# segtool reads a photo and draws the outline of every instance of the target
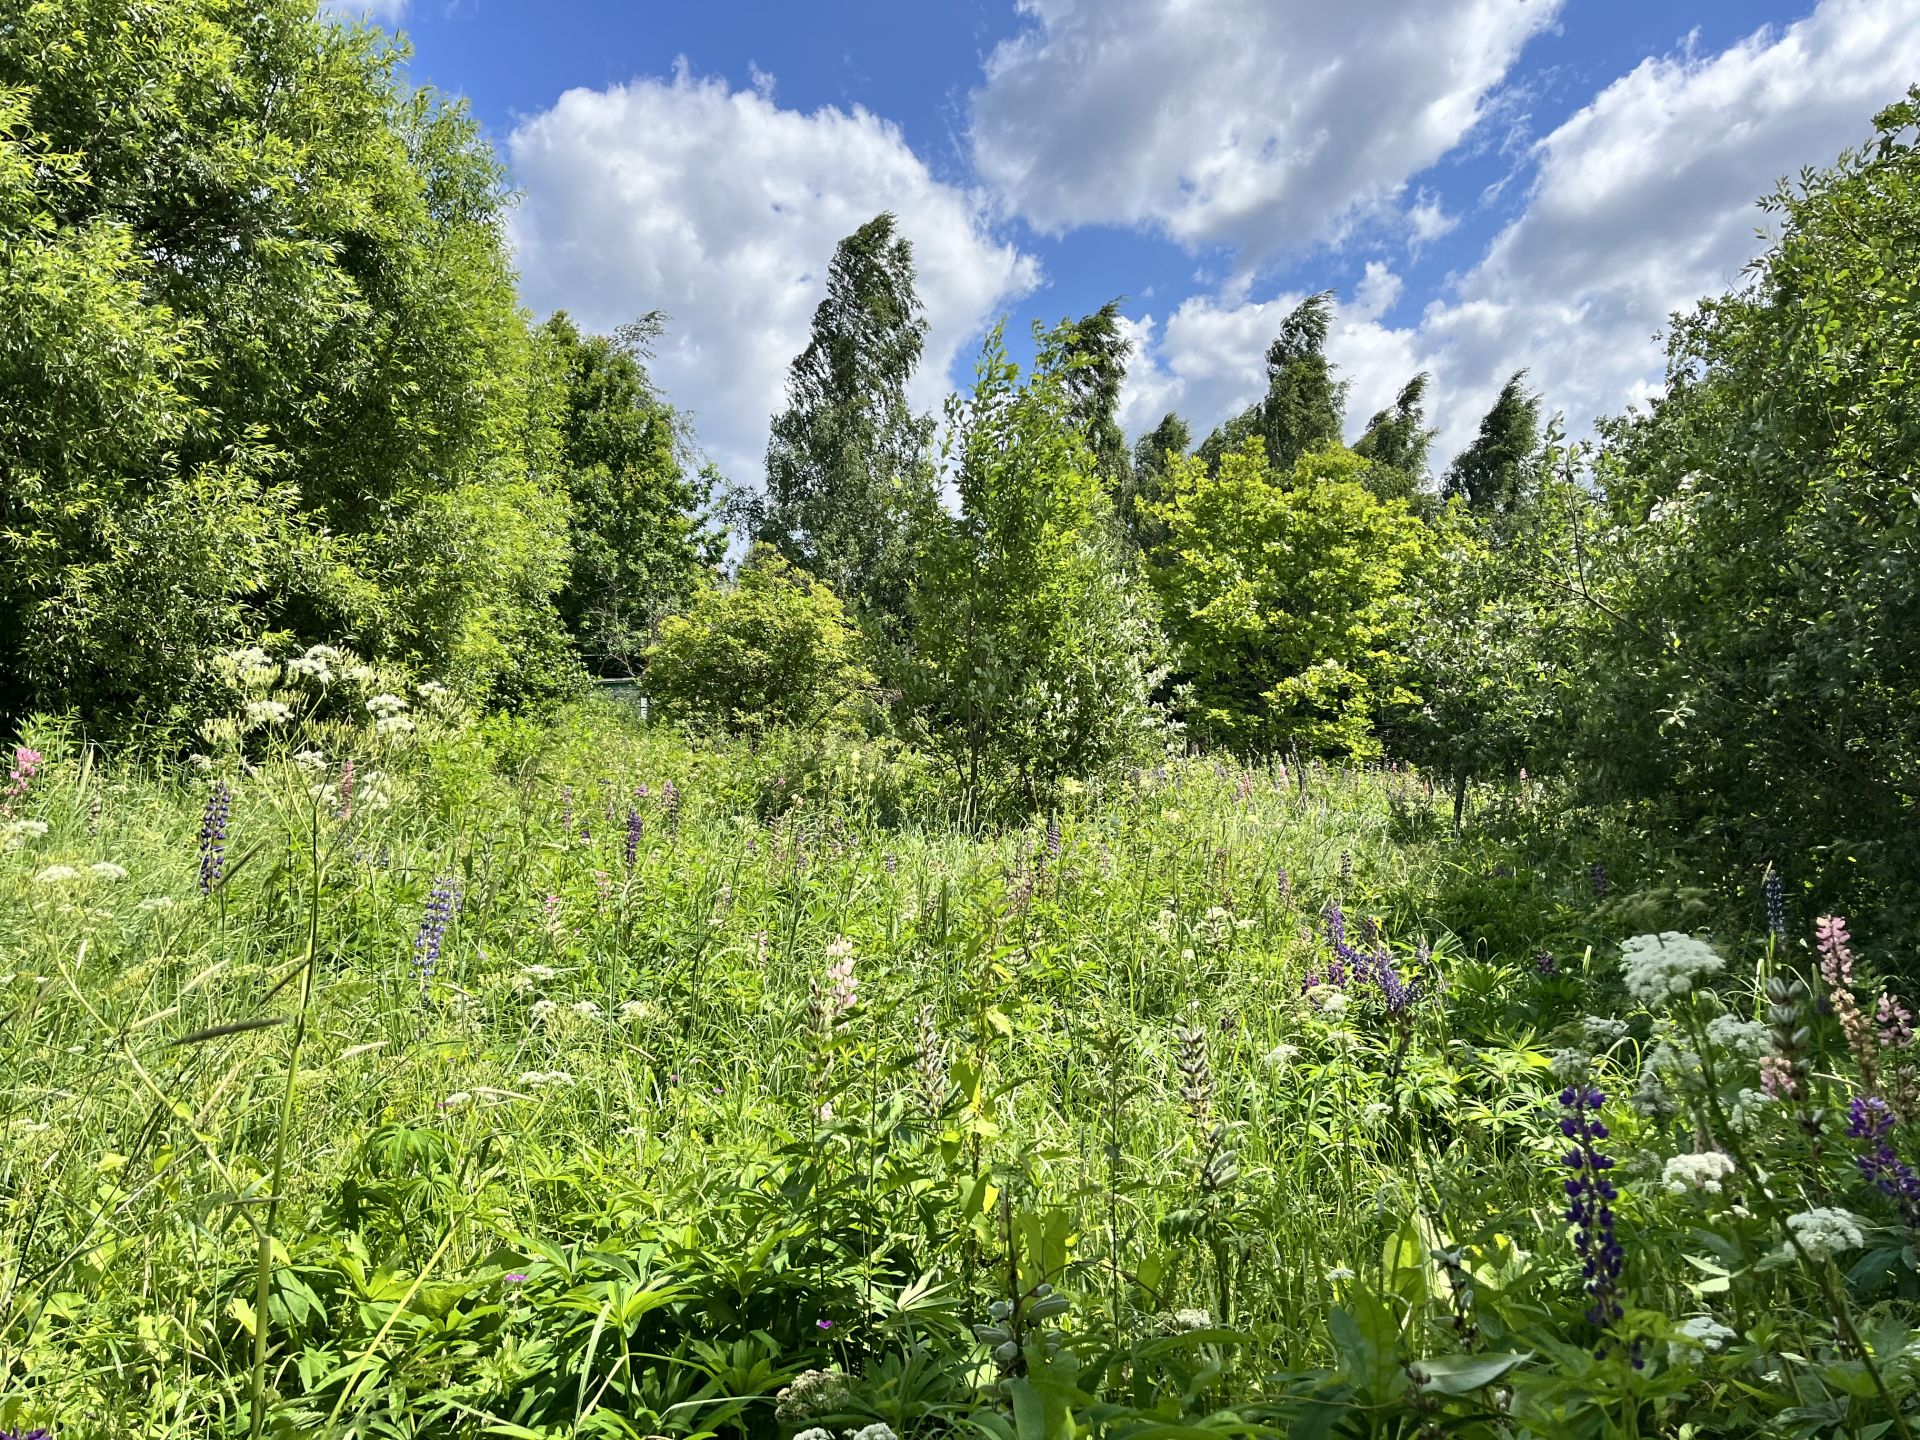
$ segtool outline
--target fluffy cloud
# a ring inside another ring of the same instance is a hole
[[[1766,218],[1754,204],[1785,173],[1830,162],[1839,151],[1866,139],[1870,114],[1899,96],[1920,69],[1920,0],[1825,0],[1809,17],[1785,29],[1764,28],[1716,55],[1681,54],[1647,59],[1536,144],[1534,175],[1524,212],[1499,234],[1453,289],[1404,329],[1381,327],[1383,284],[1373,269],[1333,326],[1328,353],[1355,382],[1348,427],[1354,432],[1400,381],[1419,368],[1431,371],[1440,458],[1465,445],[1505,375],[1521,365],[1577,431],[1656,392],[1663,360],[1654,338],[1673,312],[1729,287],[1765,242],[1755,236]],[[1158,327],[1148,324],[1141,372],[1127,399],[1130,424],[1149,424],[1167,406],[1181,408],[1201,431],[1258,392],[1262,350],[1294,297],[1240,306],[1196,296]]]
[[[803,113],[778,107],[765,80],[746,92],[688,74],[683,65],[670,80],[644,79],[603,91],[575,89],[513,131],[509,143],[513,171],[525,197],[512,225],[524,296],[537,313],[565,307],[587,328],[605,330],[656,307],[668,311],[672,322],[652,368],[669,395],[693,409],[701,442],[732,478],[759,479],[769,417],[781,406],[786,366],[804,345],[836,242],[883,209],[893,211],[912,243],[931,330],[914,400],[926,409],[938,404],[953,357],[1007,302],[1039,282],[1036,262],[990,234],[979,197],[935,179],[892,124],[860,108]]]
[[[1407,182],[1455,147],[1474,126],[1526,40],[1551,21],[1561,0],[1352,0],[1342,5],[1279,5],[1270,0],[1021,0],[1033,24],[994,50],[970,110],[975,167],[1013,209],[1045,231],[1098,222],[1153,225],[1188,246],[1231,246],[1246,264],[1336,238],[1358,221],[1386,217],[1403,200]],[[1443,233],[1449,221],[1429,197],[1415,196],[1402,221],[1419,238]]]

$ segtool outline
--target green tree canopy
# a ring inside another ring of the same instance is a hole
[[[561,473],[569,498],[571,560],[567,584],[558,598],[560,613],[589,664],[604,673],[631,673],[661,616],[683,606],[720,558],[725,536],[710,526],[713,477],[694,466],[686,426],[667,401],[657,393],[645,368],[646,347],[665,323],[657,311],[610,337],[583,335],[563,311],[550,318],[538,332],[545,358],[560,369],[566,389],[559,419]]]
[[[1483,420],[1475,440],[1454,459],[1447,473],[1443,492],[1449,497],[1462,497],[1475,512],[1510,515],[1526,502],[1540,446],[1541,397],[1525,390],[1526,370],[1519,370],[1508,378]]]
[[[933,482],[927,452],[932,422],[912,412],[906,388],[922,352],[927,325],[917,296],[911,243],[897,232],[895,216],[884,212],[839,243],[829,270],[826,296],[815,311],[809,343],[789,369],[786,409],[774,419],[766,460],[766,493],[754,521],[754,534],[830,585],[857,609],[880,618],[904,614],[917,526],[933,504]]]
[[[1118,556],[1108,500],[1091,451],[1074,419],[1058,353],[1043,344],[1038,369],[1023,382],[995,330],[982,353],[972,394],[949,402],[950,471],[961,509],[935,526],[913,593],[913,629],[906,690],[927,744],[949,761],[978,813],[1051,804],[1063,783],[1090,778],[1138,754],[1154,740],[1158,716],[1150,700],[1158,638],[1151,600]]]
[[[1370,462],[1367,480],[1369,488],[1384,498],[1409,499],[1424,490],[1428,469],[1428,455],[1437,430],[1426,425],[1425,398],[1430,376],[1423,371],[1410,379],[1401,389],[1392,405],[1375,413],[1353,451]]]
[[[1079,320],[1061,322],[1042,343],[1051,351],[1046,363],[1058,371],[1071,423],[1080,431],[1094,457],[1096,472],[1112,497],[1122,494],[1130,477],[1130,459],[1117,418],[1121,392],[1133,344],[1124,332],[1118,298]]]
[[[1165,528],[1155,512],[1165,498],[1167,478],[1174,462],[1187,456],[1192,447],[1191,433],[1186,422],[1177,413],[1169,412],[1135,445],[1129,483],[1121,493],[1118,512],[1123,532],[1137,552],[1152,556],[1165,541]]]
[[[1196,735],[1245,753],[1274,753],[1291,749],[1362,758],[1379,753],[1375,722],[1382,710],[1411,698],[1402,684],[1415,605],[1409,582],[1424,564],[1433,542],[1404,502],[1378,498],[1363,484],[1367,463],[1344,448],[1324,448],[1303,456],[1284,472],[1270,465],[1257,435],[1225,454],[1214,472],[1197,457],[1176,464],[1162,514],[1169,531],[1164,561],[1153,569],[1175,651],[1176,672],[1188,688],[1187,720]]]
[[[563,660],[551,597],[565,569],[564,505],[546,479],[553,459],[552,398],[538,377],[505,254],[500,166],[463,109],[399,81],[400,49],[381,32],[322,20],[305,0],[18,0],[0,28],[0,375],[10,399],[0,429],[0,710],[75,706],[97,724],[169,724],[190,720],[210,651],[272,633],[352,643],[479,687],[524,688]]]

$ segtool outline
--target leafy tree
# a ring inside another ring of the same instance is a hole
[[[1263,399],[1215,429],[1201,447],[1201,459],[1216,469],[1228,453],[1242,449],[1249,436],[1260,436],[1273,466],[1287,472],[1302,455],[1340,443],[1347,383],[1335,380],[1332,366],[1323,353],[1331,319],[1332,291],[1310,295],[1288,315],[1266,355],[1267,388]]]
[[[774,419],[766,463],[766,496],[754,520],[754,535],[828,583],[857,609],[884,618],[903,614],[912,571],[915,528],[936,504],[927,453],[931,421],[912,412],[905,389],[921,355],[927,327],[915,289],[911,242],[896,233],[895,217],[884,212],[839,243],[829,271],[827,295],[815,311],[809,343],[788,372],[787,409]]]
[[[303,0],[15,0],[0,31],[0,378],[14,402],[0,420],[0,713],[75,707],[97,725],[180,724],[192,719],[210,651],[266,633],[341,639],[482,688],[547,684],[566,669],[552,597],[565,567],[564,507],[545,478],[553,456],[551,419],[506,260],[500,167],[468,116],[397,79],[400,50],[380,32],[322,21]]]
[[[1475,440],[1455,458],[1448,471],[1443,491],[1448,497],[1461,497],[1477,512],[1510,515],[1526,502],[1540,443],[1541,397],[1525,390],[1526,371],[1520,369],[1507,379],[1489,412],[1483,417]]]
[[[1423,490],[1428,468],[1428,457],[1436,430],[1426,425],[1425,398],[1430,376],[1423,371],[1410,379],[1398,394],[1393,405],[1375,413],[1353,451],[1370,462],[1367,478],[1368,487],[1383,498],[1411,499]]]
[[[589,663],[604,673],[631,673],[661,616],[684,605],[721,556],[724,536],[709,527],[712,474],[694,469],[684,422],[655,390],[644,364],[646,348],[664,323],[657,311],[612,337],[584,336],[562,311],[542,325],[539,337],[550,363],[560,368],[565,388],[560,423],[560,458],[569,500],[571,569],[558,601],[560,613]]]
[[[907,696],[928,746],[950,763],[975,815],[1051,803],[1064,783],[1094,777],[1142,752],[1156,732],[1157,712],[1150,700],[1158,635],[1150,599],[1119,559],[1106,495],[1091,451],[1075,423],[1058,348],[1042,343],[1036,370],[1023,383],[996,330],[983,350],[971,396],[948,402],[949,470],[961,507],[934,527],[912,596],[913,641],[906,678]]]
[[[1768,199],[1780,237],[1737,289],[1678,320],[1670,341],[1665,392],[1649,412],[1612,425],[1601,471],[1612,522],[1581,573],[1594,602],[1595,689],[1579,754],[1594,793],[1644,804],[1749,876],[1770,862],[1809,887],[1809,900],[1911,928],[1920,918],[1920,872],[1913,864],[1914,817],[1920,809],[1920,514],[1914,491],[1920,452],[1920,86],[1876,117],[1874,141]]]
[[[1081,432],[1094,456],[1096,472],[1112,496],[1123,494],[1130,478],[1130,460],[1117,419],[1121,391],[1132,346],[1123,329],[1117,298],[1081,320],[1061,323],[1045,341],[1056,351],[1047,362],[1059,371],[1071,422]]]
[[[1165,540],[1165,529],[1154,513],[1164,500],[1167,476],[1174,461],[1186,456],[1192,448],[1191,434],[1186,422],[1177,414],[1169,411],[1154,429],[1141,438],[1135,445],[1129,483],[1121,493],[1118,511],[1123,531],[1136,551],[1152,556]]]
[[[696,725],[751,734],[775,726],[855,730],[863,704],[869,701],[877,681],[865,663],[862,640],[837,596],[768,546],[753,547],[732,584],[706,586],[686,613],[665,618],[647,655],[646,685],[661,714]]]
[[[1344,448],[1325,448],[1301,457],[1285,472],[1270,465],[1257,435],[1224,455],[1215,473],[1197,457],[1176,463],[1162,516],[1170,531],[1164,561],[1154,571],[1187,694],[1187,721],[1198,735],[1247,754],[1293,749],[1361,758],[1380,753],[1374,722],[1383,709],[1411,699],[1403,684],[1416,603],[1408,583],[1423,567],[1433,542],[1404,502],[1380,499],[1363,484],[1367,463]]]

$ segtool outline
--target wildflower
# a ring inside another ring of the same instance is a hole
[[[796,1433],[793,1440],[835,1440],[833,1432],[825,1427],[810,1427]]]
[[[327,768],[329,762],[324,752],[317,749],[309,748],[296,753],[291,757],[297,767],[309,774],[316,773]]]
[[[375,734],[382,736],[409,733],[415,728],[413,721],[408,716],[390,715],[377,718],[374,725]]]
[[[885,1422],[874,1422],[855,1431],[850,1435],[850,1440],[898,1440],[896,1433]]]
[[[1723,970],[1725,961],[1706,943],[1678,932],[1634,936],[1622,945],[1622,967],[1627,989],[1638,1001],[1649,1006],[1688,995],[1696,982]]]
[[[1707,1316],[1693,1316],[1683,1321],[1676,1329],[1668,1345],[1669,1363],[1679,1363],[1703,1352],[1714,1353],[1723,1349],[1727,1343],[1737,1338],[1736,1332]]]
[[[102,860],[91,863],[88,868],[91,874],[103,880],[114,882],[126,879],[129,873],[123,866],[111,861]]]
[[[1776,944],[1783,944],[1787,938],[1783,880],[1777,869],[1769,864],[1763,879],[1763,894],[1766,919],[1769,930]]]
[[[50,828],[47,822],[39,820],[16,820],[0,828],[0,848],[11,850],[19,848],[28,841],[45,837]]]
[[[1858,1217],[1842,1209],[1821,1207],[1790,1216],[1786,1223],[1800,1250],[1816,1263],[1853,1249],[1862,1248],[1865,1243],[1863,1224]],[[1776,1253],[1789,1258],[1795,1250],[1790,1241]]]
[[[1850,1102],[1847,1135],[1853,1139],[1868,1142],[1873,1148],[1857,1157],[1856,1162],[1863,1179],[1897,1203],[1907,1226],[1920,1230],[1920,1176],[1899,1157],[1887,1138],[1895,1123],[1895,1117],[1889,1106],[1878,1097],[1856,1097]]]
[[[0,792],[0,817],[11,813],[13,803],[25,795],[44,761],[43,753],[23,745],[15,745],[6,789]]]
[[[1566,1084],[1583,1084],[1591,1072],[1592,1056],[1586,1049],[1578,1047],[1567,1047],[1553,1051],[1550,1057],[1549,1073],[1556,1079]]]
[[[1897,998],[1883,992],[1878,998],[1875,1018],[1880,1046],[1889,1049],[1897,1049],[1909,1045],[1914,1037],[1911,1014]]]
[[[1552,978],[1558,975],[1558,966],[1556,958],[1550,950],[1541,949],[1534,958],[1534,965],[1537,973],[1544,977]]]
[[[843,1409],[849,1397],[847,1379],[840,1371],[829,1369],[811,1369],[802,1372],[776,1394],[776,1418],[786,1424]],[[830,1327],[831,1321],[818,1322],[823,1329]]]
[[[438,878],[431,891],[414,941],[415,963],[423,989],[429,983],[439,958],[446,927],[459,907],[461,891],[452,876]]]
[[[1820,955],[1819,970],[1828,990],[1828,997],[1859,1071],[1862,1084],[1870,1090],[1877,1087],[1878,1077],[1876,1037],[1871,1023],[1852,992],[1853,963],[1847,926],[1843,918],[1829,916],[1816,920],[1816,947]]]
[[[558,1003],[550,999],[543,999],[534,1003],[530,1011],[530,1018],[535,1025],[543,1025],[550,1021],[559,1011]]]
[[[529,1278],[527,1274],[522,1272],[511,1272],[502,1276],[502,1282],[507,1285],[514,1286],[524,1285]]]
[[[1342,1265],[1330,1268],[1325,1273],[1325,1279],[1330,1283],[1338,1283],[1352,1280],[1355,1276],[1355,1272],[1349,1267]]]
[[[139,902],[138,909],[147,912],[154,912],[163,911],[173,908],[176,902],[171,896],[160,895],[147,897]]]
[[[623,851],[625,867],[629,873],[634,869],[637,859],[643,831],[643,822],[639,810],[630,806],[626,815],[626,830]]]
[[[681,792],[671,779],[663,783],[661,794],[661,807],[668,821],[670,829],[677,830],[681,801]]]
[[[1607,870],[1603,863],[1595,861],[1588,868],[1589,884],[1596,899],[1605,900],[1610,892],[1610,882]]]
[[[1735,1166],[1730,1157],[1718,1150],[1672,1156],[1664,1164],[1663,1179],[1670,1194],[1682,1194],[1697,1190],[1717,1194],[1722,1190],[1722,1181],[1734,1173]]]
[[[457,1110],[463,1108],[471,1102],[473,1098],[470,1092],[462,1091],[456,1091],[446,1096],[439,1104],[440,1109],[448,1111]]]
[[[81,878],[81,872],[72,866],[61,864],[46,866],[34,876],[35,883],[50,886],[70,883]]]
[[[374,696],[366,702],[365,709],[377,719],[398,716],[409,708],[407,701],[401,697],[390,693],[383,693]]]
[[[1285,906],[1291,902],[1291,885],[1289,873],[1285,867],[1276,867],[1275,890],[1276,900],[1280,905]]]
[[[287,723],[292,717],[292,707],[283,702],[267,699],[258,699],[247,702],[245,709],[245,718],[250,725],[279,725]]]
[[[1275,1046],[1264,1057],[1267,1065],[1276,1071],[1284,1070],[1298,1053],[1298,1047],[1290,1044],[1283,1043]]]
[[[950,1084],[948,1058],[946,1044],[938,1029],[933,1006],[922,1006],[918,1015],[916,1050],[916,1067],[925,1111],[929,1117],[937,1116],[946,1099]]]
[[[1736,1056],[1749,1059],[1756,1059],[1765,1052],[1770,1038],[1769,1028],[1761,1022],[1741,1020],[1731,1015],[1719,1015],[1708,1021],[1706,1028],[1708,1038],[1717,1046]]]
[[[1174,1033],[1178,1046],[1176,1065],[1181,1077],[1180,1093],[1190,1116],[1197,1123],[1204,1123],[1208,1117],[1212,1090],[1212,1079],[1207,1050],[1206,1030],[1198,1022],[1196,1005],[1191,1007],[1187,1023],[1175,1024]]]
[[[1625,1037],[1629,1028],[1625,1022],[1613,1018],[1588,1015],[1581,1020],[1582,1032],[1588,1045],[1597,1051],[1609,1047]]]
[[[623,1023],[650,1022],[659,1018],[658,1009],[649,1002],[641,1000],[630,1000],[620,1005],[617,1012],[618,1019]]]
[[[200,838],[200,888],[203,894],[210,894],[223,878],[225,850],[231,799],[230,787],[225,780],[215,780],[204,810]]]
[[[1049,858],[1057,860],[1062,852],[1063,845],[1061,831],[1057,816],[1050,816],[1047,824],[1045,844]]]
[[[815,1027],[823,1034],[830,1034],[852,1010],[857,1000],[858,979],[854,975],[853,942],[842,936],[827,947],[826,953],[830,961],[824,984],[816,978],[811,987],[810,1009]]]
[[[1574,1143],[1562,1161],[1574,1173],[1563,1184],[1569,1202],[1565,1219],[1575,1228],[1574,1242],[1582,1263],[1585,1291],[1592,1302],[1586,1318],[1602,1330],[1624,1314],[1618,1294],[1626,1257],[1616,1235],[1614,1205],[1619,1193],[1606,1174],[1616,1162],[1597,1146],[1608,1138],[1609,1130],[1596,1113],[1606,1098],[1602,1091],[1575,1085],[1563,1091],[1559,1100],[1565,1112],[1560,1122],[1561,1134]]]
[[[573,1013],[585,1019],[592,1020],[599,1020],[603,1014],[601,1008],[595,1001],[584,999],[576,1002],[570,1007]]]
[[[342,761],[341,776],[338,787],[338,806],[336,812],[336,818],[343,823],[351,818],[355,780],[355,766],[351,756]]]
[[[1767,981],[1768,1017],[1771,1051],[1761,1059],[1759,1068],[1763,1091],[1772,1099],[1792,1098],[1804,1093],[1804,1083],[1811,1071],[1809,1048],[1812,1031],[1803,1021],[1808,995],[1806,983],[1797,977],[1774,976]]]
[[[1209,1312],[1205,1309],[1193,1308],[1183,1308],[1173,1312],[1171,1319],[1173,1329],[1179,1332],[1192,1332],[1211,1328],[1212,1320]]]
[[[1350,849],[1343,849],[1340,856],[1339,869],[1339,884],[1343,894],[1351,887],[1353,878],[1353,856]]]

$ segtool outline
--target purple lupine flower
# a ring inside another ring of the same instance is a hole
[[[1562,1161],[1573,1173],[1562,1186],[1568,1198],[1567,1222],[1575,1228],[1574,1243],[1582,1262],[1583,1287],[1591,1302],[1586,1316],[1590,1323],[1603,1330],[1623,1317],[1619,1293],[1626,1257],[1617,1237],[1614,1207],[1619,1193],[1606,1174],[1616,1162],[1598,1146],[1609,1137],[1609,1130],[1596,1113],[1606,1098],[1603,1092],[1581,1084],[1565,1089],[1559,1098],[1564,1111],[1560,1124],[1562,1135],[1574,1143]]]
[[[1911,1014],[1899,999],[1883,991],[1878,997],[1875,1019],[1880,1045],[1886,1049],[1898,1049],[1911,1044],[1914,1038]]]
[[[1856,1163],[1864,1180],[1896,1202],[1905,1223],[1912,1229],[1920,1230],[1920,1176],[1900,1158],[1888,1139],[1897,1119],[1882,1098],[1855,1096],[1849,1104],[1848,1138],[1866,1142],[1873,1147],[1856,1157]]]
[[[0,815],[10,814],[13,802],[24,797],[31,783],[44,761],[44,754],[24,745],[16,745],[5,791],[0,794]]]
[[[1607,870],[1603,863],[1595,861],[1588,868],[1588,878],[1593,894],[1597,899],[1605,900],[1610,892],[1610,882]]]
[[[199,883],[202,894],[210,894],[224,876],[224,853],[226,845],[232,792],[226,780],[222,779],[214,782],[203,812],[203,820],[199,839],[200,861]]]
[[[680,791],[673,781],[669,779],[663,783],[661,793],[661,806],[666,816],[671,830],[677,832],[681,799]]]
[[[11,1429],[4,1431],[0,1431],[0,1440],[52,1440],[52,1432],[44,1428],[37,1427],[24,1431]]]
[[[1289,873],[1285,866],[1276,867],[1275,888],[1277,901],[1282,905],[1289,904],[1291,897],[1291,883]]]
[[[1061,832],[1057,816],[1051,816],[1046,827],[1046,846],[1049,857],[1057,860],[1062,851],[1062,841]]]
[[[423,989],[428,985],[440,955],[442,943],[447,926],[460,904],[460,888],[452,876],[443,876],[434,882],[414,942],[414,962]]]
[[[623,852],[626,869],[630,872],[635,868],[643,831],[643,821],[638,808],[629,807],[626,817],[626,828]]]
[[[1557,958],[1550,950],[1543,949],[1535,955],[1534,964],[1537,972],[1542,976],[1551,978],[1558,974]]]
[[[1768,928],[1777,943],[1784,943],[1787,938],[1787,931],[1784,904],[1784,887],[1782,877],[1777,869],[1769,865],[1763,879],[1763,895]]]

